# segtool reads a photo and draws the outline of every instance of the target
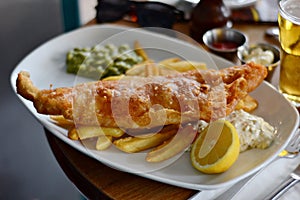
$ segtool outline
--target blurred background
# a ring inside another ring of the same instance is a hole
[[[76,1],[50,0],[45,1],[37,0],[10,0],[8,1],[0,1],[0,42],[1,46],[0,55],[1,60],[0,85],[0,152],[0,199],[10,200],[11,199],[41,199],[45,200],[50,199],[82,199],[79,192],[62,171],[54,157],[47,142],[42,126],[38,123],[18,100],[13,91],[10,84],[10,73],[21,59],[37,47],[48,40],[74,27],[74,22],[77,26],[83,24],[95,17],[95,10],[96,0],[78,0],[78,18],[76,22],[72,21],[67,22],[63,14],[74,14],[74,7],[67,4]],[[67,11],[66,7],[72,9]]]

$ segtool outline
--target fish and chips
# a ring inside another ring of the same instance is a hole
[[[83,140],[91,138],[97,139],[96,150],[104,150],[113,145],[122,151],[132,153],[152,149],[147,155],[146,160],[150,162],[160,162],[173,156],[186,148],[194,139],[196,134],[194,122],[201,120],[208,122],[223,118],[236,109],[244,109],[249,113],[258,106],[258,102],[248,94],[258,87],[267,75],[267,71],[264,66],[254,63],[250,63],[218,70],[206,69],[205,63],[184,61],[178,58],[171,58],[155,64],[137,42],[135,46],[146,61],[138,64],[127,71],[125,75],[107,80],[102,80],[79,84],[73,87],[67,87],[52,89],[40,89],[33,85],[28,72],[23,71],[19,73],[16,83],[18,94],[32,102],[38,113],[49,115],[51,120],[58,125],[68,130],[68,138],[75,140]],[[162,148],[168,146],[170,148]]]

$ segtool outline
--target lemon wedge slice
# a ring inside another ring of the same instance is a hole
[[[218,120],[209,124],[199,135],[192,146],[191,153],[191,161],[193,166],[198,170],[204,173],[210,174],[221,173],[229,169],[237,159],[240,151],[240,146],[239,137],[237,132],[235,128],[229,121],[223,120]]]

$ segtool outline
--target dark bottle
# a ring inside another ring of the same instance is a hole
[[[231,12],[229,8],[224,5],[223,0],[200,0],[200,1],[194,8],[191,15],[191,24],[190,31],[191,37],[198,41],[198,42],[202,42],[202,37],[205,32],[213,28],[220,27],[224,27],[226,26],[230,16]]]

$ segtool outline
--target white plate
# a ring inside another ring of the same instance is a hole
[[[245,7],[250,6],[256,3],[257,0],[223,0],[224,4],[230,8],[234,9],[241,8]]]
[[[55,135],[65,142],[87,155],[95,158],[101,162],[117,169],[137,174],[144,177],[170,184],[191,189],[214,189],[232,184],[254,173],[272,161],[276,156],[287,144],[292,134],[298,126],[298,114],[295,108],[280,94],[273,87],[264,81],[252,94],[259,102],[259,106],[255,113],[260,116],[270,123],[278,128],[278,135],[273,145],[269,148],[265,150],[251,150],[241,154],[236,162],[227,172],[216,175],[206,175],[197,171],[191,166],[188,152],[169,161],[153,165],[144,161],[144,153],[136,154],[128,154],[121,152],[113,147],[105,151],[96,151],[87,149],[81,142],[69,140],[67,136],[67,131],[57,126],[50,122],[48,116],[38,114],[31,103],[19,96],[20,99],[33,115],[48,129]],[[11,78],[11,83],[15,92],[15,83],[18,73],[22,70],[29,71],[34,84],[39,88],[48,88],[53,83],[53,87],[70,86],[78,82],[74,75],[66,73],[65,58],[66,52],[75,47],[82,47],[91,46],[105,40],[105,42],[112,42],[117,45],[125,43],[132,44],[135,40],[139,41],[153,59],[158,60],[175,56],[180,56],[189,60],[204,61],[210,66],[214,66],[214,61],[218,66],[227,67],[233,64],[223,59],[209,54],[203,50],[186,42],[164,35],[139,29],[128,29],[124,27],[108,25],[98,25],[90,27],[82,28],[59,36],[42,45],[31,53],[21,61],[12,73]],[[175,36],[182,38],[181,34],[172,34]]]

